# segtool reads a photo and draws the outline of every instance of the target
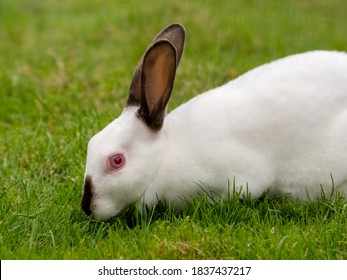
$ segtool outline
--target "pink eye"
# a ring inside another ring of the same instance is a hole
[[[114,154],[108,158],[108,166],[110,170],[118,170],[122,168],[125,164],[126,162],[125,158],[123,154]]]

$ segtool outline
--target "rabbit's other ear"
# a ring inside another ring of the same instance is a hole
[[[166,40],[170,42],[175,49],[176,53],[176,68],[177,68],[183,52],[185,41],[185,30],[183,26],[178,23],[175,23],[168,26],[158,33],[154,39],[153,39],[148,48],[146,54],[153,45],[162,40]],[[143,66],[143,62],[144,56],[142,56],[135,70],[132,81],[129,91],[129,96],[125,106],[140,106],[141,102],[141,73]]]
[[[158,130],[161,128],[164,120],[166,106],[171,95],[176,71],[176,49],[168,40],[161,40],[156,42],[149,48],[144,57],[141,73],[141,102],[139,112],[138,110],[139,115],[151,129]]]

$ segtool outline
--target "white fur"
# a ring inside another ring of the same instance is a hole
[[[328,194],[331,189],[331,174],[337,191],[347,192],[347,53],[324,51],[313,51],[284,58],[257,68],[222,86],[195,97],[168,114],[161,130],[152,132],[136,115],[137,107],[127,107],[119,117],[90,140],[85,174],[92,176],[95,192],[93,203],[93,216],[100,219],[105,219],[118,214],[137,202],[140,197],[147,206],[155,205],[159,198],[178,208],[183,207],[182,198],[186,199],[198,193],[200,183],[223,196],[228,193],[228,180],[235,180],[237,186],[247,186],[252,198],[258,198],[267,191],[271,194],[291,194],[293,198],[306,199],[308,193],[312,198],[320,194],[322,184]],[[119,172],[109,173],[104,170],[107,156],[117,151],[124,151],[127,158],[127,165]]]
[[[163,131],[167,143],[164,156],[155,179],[146,191],[145,203],[155,203],[157,195],[179,205],[181,196],[187,197],[199,189],[197,183],[201,182],[223,196],[227,193],[228,180],[236,179],[236,185],[248,186],[253,198],[257,198],[267,191],[274,194],[281,193],[289,193],[298,198],[303,199],[307,198],[307,192],[313,196],[319,195],[321,190],[320,185],[326,186],[327,193],[331,188],[331,173],[338,190],[346,191],[347,169],[347,55],[343,53],[320,51],[315,51],[288,57],[255,69],[221,87],[212,90],[191,100],[170,113],[167,117]]]

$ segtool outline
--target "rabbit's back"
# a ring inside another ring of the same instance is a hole
[[[175,153],[191,154],[191,159],[186,159],[191,167],[187,169],[187,177],[193,177],[209,185],[220,185],[221,189],[225,188],[225,178],[235,178],[241,185],[248,183],[255,196],[261,195],[265,189],[276,192],[279,186],[284,193],[292,193],[300,198],[306,195],[306,189],[315,186],[313,196],[320,193],[320,184],[331,185],[331,173],[336,184],[346,188],[347,176],[347,55],[339,52],[315,51],[289,57],[261,66],[226,84],[196,97],[170,113],[166,119],[169,142],[183,148]],[[181,171],[183,178],[185,172]]]

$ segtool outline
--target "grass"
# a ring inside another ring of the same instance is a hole
[[[64,1],[4,0],[0,3],[0,223],[0,259],[347,259],[347,219],[346,198],[339,196],[301,203],[277,201],[266,198],[260,201],[239,200],[237,195],[211,206],[204,198],[195,199],[183,214],[159,208],[129,223],[126,214],[107,222],[99,222],[87,218],[80,209],[86,148],[89,138],[119,114],[125,101],[133,70],[144,49],[155,33],[170,22],[179,21],[187,27],[187,41],[186,50],[178,72],[169,111],[199,93],[223,83],[258,65],[283,56],[312,49],[328,49],[347,50],[347,4],[344,0],[318,1],[289,0],[233,1],[176,1],[160,0],[141,5],[136,1],[109,1],[89,0]]]

